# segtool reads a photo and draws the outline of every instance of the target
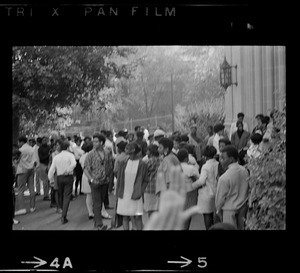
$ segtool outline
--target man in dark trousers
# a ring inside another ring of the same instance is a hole
[[[112,157],[111,153],[107,151],[104,147],[106,139],[104,135],[100,134],[95,134],[93,137],[93,144],[94,148],[86,157],[84,167],[84,172],[88,178],[91,188],[92,197],[93,201],[93,206],[95,226],[98,230],[106,230],[107,226],[103,224],[102,217],[101,213],[103,204],[109,183],[110,174],[113,173]]]
[[[49,144],[48,146],[48,139],[45,135],[42,139],[42,143],[40,147],[38,149],[38,155],[40,163],[39,168],[40,172],[39,176],[43,183],[44,196],[43,200],[48,201],[50,201],[49,194],[49,182],[47,174],[48,170],[48,166],[50,157],[50,152],[51,148]]]
[[[61,144],[61,152],[54,157],[51,166],[49,170],[48,176],[49,180],[52,180],[56,171],[57,176],[58,190],[58,195],[60,199],[60,204],[62,204],[62,212],[61,223],[64,224],[68,222],[67,215],[72,193],[74,179],[73,174],[74,169],[76,165],[75,155],[67,151],[70,143],[65,139]]]

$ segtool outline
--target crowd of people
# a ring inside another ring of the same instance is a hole
[[[43,187],[43,201],[50,201],[50,206],[56,208],[56,212],[61,215],[61,223],[65,224],[69,221],[67,217],[70,201],[76,199],[78,195],[85,194],[88,219],[93,219],[96,230],[104,230],[113,228],[116,222],[115,217],[121,217],[123,230],[131,230],[154,229],[162,229],[170,224],[161,224],[169,218],[161,216],[167,211],[166,207],[173,202],[167,193],[172,190],[184,196],[181,209],[182,213],[192,211],[188,217],[181,217],[183,221],[180,229],[186,230],[190,229],[192,213],[202,213],[206,230],[219,229],[223,224],[225,229],[244,229],[246,216],[249,204],[248,200],[249,190],[247,179],[250,174],[244,166],[248,159],[259,157],[271,139],[273,116],[256,115],[256,127],[250,132],[243,113],[239,114],[227,133],[222,122],[208,126],[205,140],[198,137],[196,124],[191,124],[189,133],[173,132],[170,136],[161,128],[157,128],[151,135],[145,127],[136,126],[133,134],[123,129],[116,134],[110,131],[104,130],[91,136],[81,137],[76,134],[73,138],[62,136],[50,139],[46,136],[29,139],[24,136],[20,136],[17,144],[13,144],[13,184],[12,191],[14,204],[18,202],[18,210],[13,206],[12,218],[14,224],[20,223],[15,217],[29,212],[34,214],[36,196],[41,194],[41,182]],[[180,173],[181,182],[180,186],[175,187],[174,168]],[[25,207],[24,193],[27,188],[30,196],[29,209]],[[116,204],[109,204],[108,196],[112,194],[116,195]],[[112,219],[112,226],[104,225],[103,218]],[[149,220],[145,227],[142,216],[146,212]],[[114,208],[114,215],[109,215],[106,210]]]

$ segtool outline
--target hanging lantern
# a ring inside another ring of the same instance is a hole
[[[232,68],[229,64],[226,59],[226,57],[224,57],[224,61],[220,66],[220,85],[226,90],[231,84],[232,86]]]

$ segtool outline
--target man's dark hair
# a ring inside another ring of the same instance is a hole
[[[67,150],[70,144],[68,140],[63,140],[62,142],[61,140],[61,144],[60,147],[61,145],[61,150]]]
[[[242,117],[244,118],[245,114],[244,116],[244,113],[241,112],[237,114],[237,118]]]
[[[42,142],[42,138],[41,137],[37,137],[36,142],[36,143],[41,144]]]
[[[178,154],[177,152],[177,157],[180,162],[184,162],[185,159],[188,159],[189,154],[187,150],[184,148],[183,149],[179,149]]]
[[[189,136],[187,134],[183,134],[182,136],[181,134],[181,141],[186,142],[190,141],[189,140]]]
[[[157,157],[159,156],[158,147],[157,145],[151,144],[147,147],[148,152],[149,150],[150,155]]]
[[[257,145],[260,144],[263,139],[263,136],[262,135],[258,133],[253,133],[255,134],[252,134],[250,138],[253,143],[253,144]]]
[[[224,143],[227,147],[227,145],[231,145],[231,141],[227,138],[223,138],[219,140],[219,144],[222,143]]]
[[[101,143],[102,141],[104,146],[104,144],[106,140],[106,139],[105,135],[97,133],[93,135],[93,138],[98,138],[98,139]]]
[[[217,153],[217,151],[215,147],[213,146],[209,146],[211,145],[207,146],[206,146],[203,153],[204,156],[211,159],[214,158],[214,157]]]
[[[227,153],[228,158],[229,157],[233,157],[237,162],[238,158],[238,150],[234,147],[236,146],[230,145],[225,146],[222,150],[222,153]]]
[[[20,136],[18,139],[19,142],[27,143],[28,140],[26,136]]]
[[[140,131],[141,126],[137,125],[137,127],[136,125],[134,129],[135,131],[136,133],[139,129]]]
[[[93,144],[91,143],[84,143],[82,147],[82,150],[86,153],[87,153],[93,149]]]
[[[159,141],[159,145],[160,144],[165,148],[169,148],[169,152],[171,152],[173,148],[173,141],[168,138],[163,137],[163,139],[162,137]]]
[[[143,138],[144,136],[144,132],[138,131],[136,134],[137,138]]]

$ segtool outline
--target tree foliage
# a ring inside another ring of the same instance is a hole
[[[265,147],[261,156],[257,158],[249,160],[247,167],[250,171],[249,183],[250,185],[250,198],[252,206],[248,214],[247,221],[247,229],[254,230],[263,230],[267,229],[272,230],[281,230],[286,228],[286,119],[285,108],[282,112],[277,110],[274,115],[274,119],[272,137],[270,144]]]
[[[82,106],[83,110],[89,109],[94,101],[99,98],[99,95],[104,88],[109,86],[112,77],[117,78],[128,77],[131,69],[127,69],[126,65],[118,65],[110,59],[116,56],[126,56],[130,53],[130,48],[121,48],[109,46],[98,47],[94,46],[75,47],[57,46],[28,46],[26,47],[14,47],[12,60],[13,82],[13,115],[37,125],[41,124],[53,114],[58,115],[57,109],[68,107],[78,103]],[[100,107],[104,107],[103,103]]]

